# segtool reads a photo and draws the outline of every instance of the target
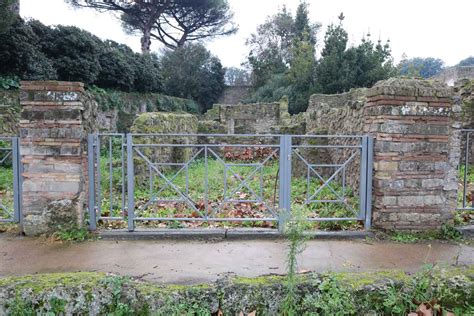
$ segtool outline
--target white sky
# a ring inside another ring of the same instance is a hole
[[[373,39],[391,40],[392,53],[397,63],[404,53],[409,57],[433,57],[443,59],[447,66],[453,65],[474,53],[473,31],[474,27],[474,0],[308,0],[311,19],[322,23],[321,41],[328,24],[337,21],[337,17],[342,11],[346,17],[343,24],[349,33],[350,43],[357,43],[369,30]],[[75,10],[66,5],[63,0],[21,0],[21,15],[25,18],[35,18],[48,25],[60,24],[77,26],[105,39],[110,39],[127,44],[137,51],[141,48],[139,37],[125,35],[119,23],[112,15],[101,13],[88,9]],[[275,13],[285,4],[294,13],[300,0],[229,0],[235,15],[235,22],[241,27],[237,34],[224,38],[219,38],[207,43],[207,47],[220,58],[224,66],[239,66],[246,58],[248,51],[245,41],[258,25],[264,22],[266,17]],[[152,50],[157,51],[162,47],[155,40],[152,44]]]

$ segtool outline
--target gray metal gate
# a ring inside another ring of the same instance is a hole
[[[21,167],[19,151],[19,137],[0,136],[0,222],[20,222],[21,194]]]
[[[89,202],[90,230],[95,230],[98,223],[118,221],[132,231],[138,223],[159,227],[191,227],[236,225],[280,228],[289,212],[301,209],[309,222],[359,221],[368,230],[371,225],[373,139],[369,136],[347,135],[282,135],[174,134],[94,134],[88,136]]]
[[[459,174],[460,182],[460,187],[458,199],[458,211],[466,211],[471,213],[471,218],[474,211],[474,148],[473,144],[474,138],[474,129],[462,129],[461,132],[461,157]]]

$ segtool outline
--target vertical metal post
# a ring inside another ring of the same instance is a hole
[[[360,172],[359,195],[359,219],[364,220],[366,212],[366,205],[367,191],[366,193],[367,185],[367,149],[368,137],[364,135],[361,140],[361,144],[360,167]]]
[[[280,145],[279,154],[280,154],[279,169],[279,232],[283,231],[285,224],[289,217],[291,213],[291,192],[292,156],[291,158],[292,150],[292,137],[289,135],[280,136]]]
[[[369,135],[367,145],[367,188],[366,204],[365,223],[365,229],[367,230],[371,229],[372,219],[372,191],[373,163],[373,159],[374,151],[373,153],[374,143],[374,137]]]
[[[134,219],[135,215],[134,212],[135,210],[134,191],[135,182],[134,177],[134,172],[133,149],[133,141],[132,134],[127,134],[127,181],[128,203],[128,210],[127,208],[128,216],[128,230],[133,233],[134,229]]]
[[[466,136],[465,155],[464,169],[463,188],[463,208],[467,207],[466,203],[467,197],[467,182],[469,163],[469,146],[470,136],[470,132],[466,132]]]
[[[12,157],[13,171],[14,177],[13,175],[14,181],[14,212],[13,221],[17,223],[20,222],[20,195],[21,190],[20,183],[20,179],[21,175],[20,168],[19,145],[19,137],[15,137],[11,139]]]
[[[209,215],[209,183],[208,156],[208,148],[205,144],[204,148],[205,170],[205,184],[204,182],[205,188],[205,194],[204,198],[205,208],[205,214],[204,218],[207,219]]]
[[[89,193],[88,201],[89,221],[89,229],[94,232],[97,228],[96,212],[95,199],[95,166],[94,162],[95,158],[94,151],[94,142],[95,138],[93,134],[88,134],[88,147],[87,151],[88,153],[88,185]]]

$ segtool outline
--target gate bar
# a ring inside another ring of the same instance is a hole
[[[364,219],[366,213],[367,185],[367,178],[366,180],[367,172],[367,156],[368,158],[367,151],[368,143],[367,136],[362,137],[362,146],[360,158],[360,181],[359,192],[359,218]]]
[[[373,180],[372,182],[373,172],[374,139],[373,136],[369,135],[367,145],[367,171],[366,175],[367,187],[366,194],[367,192],[366,200],[365,227],[366,231],[371,229],[372,219],[372,194],[373,186],[372,188]]]
[[[134,219],[135,215],[134,213],[135,209],[134,190],[135,185],[134,172],[133,149],[133,136],[129,133],[127,136],[127,178],[128,206],[127,210],[128,222],[128,228],[129,232],[134,232]]]
[[[19,151],[19,137],[15,137],[11,139],[13,155],[12,156],[13,169],[14,179],[14,211],[13,222],[19,223],[21,219],[20,213],[21,211],[21,200],[20,196],[21,192],[21,165]]]
[[[89,230],[94,231],[97,229],[96,209],[95,200],[95,173],[94,162],[95,158],[94,151],[94,141],[96,136],[92,134],[88,134],[88,172],[89,194],[88,210],[89,212]],[[97,167],[100,168],[100,166]]]
[[[278,228],[281,233],[284,228],[286,222],[291,213],[291,178],[292,156],[291,158],[292,150],[292,136],[288,135],[280,136],[280,151],[279,174],[279,221]]]

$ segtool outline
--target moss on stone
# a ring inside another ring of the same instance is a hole
[[[156,314],[207,314],[216,313],[220,308],[226,316],[242,312],[249,313],[256,310],[263,314],[278,314],[281,302],[285,295],[286,276],[271,275],[254,278],[237,277],[221,279],[212,284],[188,285],[159,285],[129,278],[90,272],[80,272],[78,273],[59,273],[5,278],[0,280],[0,313],[7,313],[20,300],[24,306],[30,306],[41,314],[52,310],[53,302],[58,301],[65,302],[65,315],[82,314],[98,315],[112,312],[119,306],[133,312],[145,311]],[[413,285],[414,280],[421,280],[419,274],[414,276],[400,271],[380,271],[380,272],[316,274],[312,273],[298,275],[297,284],[297,295],[302,301],[306,297],[311,297],[320,290],[320,284],[329,280],[337,280],[334,285],[355,296],[354,301],[362,300],[368,294],[383,298],[387,285],[396,284],[401,287],[408,287]],[[428,270],[433,278],[436,274],[436,286],[444,286],[453,293],[452,298],[460,297],[461,301],[455,299],[444,302],[452,308],[458,306],[464,309],[474,297],[469,290],[473,286],[474,266]]]
[[[77,287],[81,286],[84,290],[89,290],[99,285],[106,277],[106,273],[86,272],[77,272],[75,273],[53,273],[47,274],[29,275],[17,277],[11,277],[0,279],[0,288],[13,285],[17,291],[27,290],[31,290],[35,293],[40,293],[44,291],[50,291],[59,287]]]

